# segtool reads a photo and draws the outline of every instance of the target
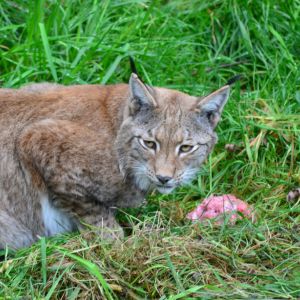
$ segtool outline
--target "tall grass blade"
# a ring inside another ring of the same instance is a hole
[[[44,49],[45,51],[46,58],[53,78],[57,83],[58,79],[56,69],[54,64],[52,55],[51,50],[49,44],[48,37],[45,28],[44,23],[39,23],[40,32]]]
[[[98,266],[95,264],[89,261],[69,252],[64,249],[60,248],[55,248],[60,252],[67,256],[71,258],[76,262],[80,264],[83,267],[90,273],[97,278],[102,287],[104,291],[105,296],[110,300],[114,300],[113,291],[100,272]]]

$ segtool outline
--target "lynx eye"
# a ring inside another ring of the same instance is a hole
[[[139,141],[141,145],[145,148],[151,149],[152,150],[156,150],[157,148],[157,146],[155,142],[153,141],[148,140],[144,140],[140,138]]]
[[[187,145],[182,145],[181,147],[180,145],[179,152],[182,153],[187,153],[191,151],[194,147],[195,146]]]
[[[144,141],[144,143],[147,147],[151,149],[155,149],[156,147],[156,146],[155,142],[151,141]]]
[[[195,145],[192,145],[184,144],[177,147],[177,155],[184,155],[195,152],[199,147],[199,144]]]

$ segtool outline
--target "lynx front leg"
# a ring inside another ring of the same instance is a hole
[[[106,239],[111,240],[116,239],[120,239],[124,237],[123,230],[117,222],[115,218],[115,212],[113,208],[107,207],[96,203],[92,201],[87,201],[79,203],[76,201],[70,201],[70,199],[63,199],[54,197],[52,200],[52,205],[58,211],[63,211],[65,215],[72,216],[72,219],[76,221],[77,226],[80,231],[84,231],[87,229],[91,229],[99,234],[102,239]]]
[[[105,136],[103,132],[101,136],[96,132],[72,122],[59,120],[43,120],[26,128],[19,137],[17,147],[19,156],[29,183],[35,185],[51,196],[49,200],[54,207],[81,222],[101,228],[100,232],[103,237],[122,236],[122,230],[114,218],[114,214],[111,208],[119,196],[122,179],[119,173],[117,163],[111,145],[105,142]]]

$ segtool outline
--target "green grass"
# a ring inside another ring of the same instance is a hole
[[[21,250],[16,253],[5,252],[0,268],[0,297],[7,299],[134,299],[234,299],[238,298],[273,299],[300,298],[300,201],[286,202],[286,194],[290,189],[300,185],[300,79],[299,71],[300,55],[300,1],[225,0],[199,1],[175,0],[170,1],[106,0],[102,1],[82,0],[35,0],[0,1],[0,81],[2,87],[17,87],[29,82],[53,81],[65,84],[106,83],[127,82],[130,74],[128,56],[134,56],[141,76],[150,84],[178,89],[196,95],[203,95],[221,86],[233,75],[242,73],[245,77],[233,89],[230,101],[226,107],[218,132],[220,139],[213,153],[193,183],[167,196],[150,195],[148,205],[135,210],[120,213],[119,218],[124,225],[132,225],[132,231],[125,241],[113,245],[105,244],[91,233],[56,237],[51,239],[44,239],[30,248]],[[244,219],[233,226],[225,225],[218,228],[211,225],[190,224],[184,217],[203,198],[212,194],[233,193],[252,204],[256,211],[256,223]],[[243,144],[241,151],[232,154],[223,149],[226,143]]]

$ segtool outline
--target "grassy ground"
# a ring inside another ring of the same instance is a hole
[[[99,1],[85,0],[21,0],[0,2],[0,75],[1,87],[17,87],[28,82],[53,81],[66,84],[105,83],[127,82],[130,73],[127,55],[134,56],[141,74],[147,83],[178,89],[196,95],[202,95],[222,86],[232,75],[243,73],[245,78],[234,88],[218,131],[220,141],[213,153],[191,186],[184,187],[167,196],[150,195],[148,205],[138,209],[119,213],[121,222],[132,225],[131,235],[124,241],[113,245],[103,244],[91,233],[82,236],[75,234],[40,241],[30,248],[13,253],[6,251],[0,269],[0,298],[15,299],[25,297],[29,299],[211,299],[245,298],[266,299],[300,298],[300,201],[286,202],[286,194],[292,188],[300,185],[300,79],[299,72],[300,42],[299,1],[226,0],[197,1],[177,0],[168,1],[110,0]],[[256,211],[256,223],[244,220],[233,226],[225,225],[219,228],[209,225],[189,224],[184,215],[205,197],[214,194],[233,193],[252,204]],[[223,149],[226,143],[243,144],[242,149],[234,154]]]

